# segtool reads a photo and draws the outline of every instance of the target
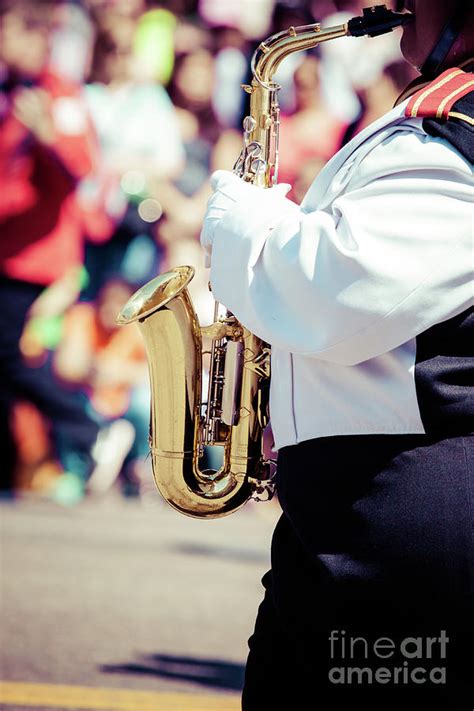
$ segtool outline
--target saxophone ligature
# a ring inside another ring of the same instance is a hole
[[[180,512],[196,518],[217,518],[236,511],[249,499],[268,500],[273,492],[271,465],[263,453],[263,432],[268,422],[268,397],[270,373],[270,347],[216,303],[214,324],[204,328],[200,326],[187,287],[194,274],[192,266],[181,266],[157,277],[138,290],[124,306],[117,318],[119,324],[138,323],[145,341],[151,384],[150,443],[153,473],[157,487],[166,501]],[[318,24],[290,28],[272,36],[260,44],[252,57],[252,84],[242,87],[250,96],[250,113],[243,121],[243,147],[233,171],[244,180],[269,190],[277,183],[279,122],[278,85],[272,79],[281,62],[292,53],[311,49],[323,42],[346,36],[375,36],[387,32],[411,19],[412,15],[392,12],[384,6],[374,6],[363,10],[363,15],[338,26],[323,28]],[[223,448],[223,463],[218,470],[201,469],[204,446]],[[203,336],[211,340],[207,402],[202,398]]]

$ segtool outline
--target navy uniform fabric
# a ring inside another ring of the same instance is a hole
[[[283,512],[272,539],[272,568],[262,579],[265,591],[249,646],[242,711],[317,709],[384,711],[429,709],[471,711],[474,706],[474,682],[472,672],[472,650],[474,610],[474,446],[473,353],[474,313],[472,308],[417,336],[415,382],[418,402],[426,435],[365,435],[322,437],[279,450],[277,488]],[[456,119],[445,123],[425,119],[424,128],[431,135],[446,139],[471,163],[473,127]],[[376,655],[373,645],[380,637],[393,643],[394,654]],[[473,115],[473,93],[456,104],[454,110]],[[421,650],[420,657],[400,652],[405,639],[405,652]],[[379,682],[374,675],[379,668],[388,669]],[[351,639],[360,638],[350,653],[346,643]]]
[[[459,117],[452,117],[447,122],[436,119],[425,119],[423,122],[423,127],[426,132],[434,137],[444,138],[462,154],[470,163],[474,163],[474,125],[466,121]],[[465,96],[453,105],[453,112],[470,117],[474,117],[474,92],[471,92]]]
[[[429,434],[456,434],[474,432],[474,308],[471,307],[464,312],[442,323],[436,325],[417,337],[415,372],[415,382],[418,405],[425,432]],[[470,163],[474,163],[474,125],[456,116],[446,121],[435,119],[424,119],[423,128],[429,135],[446,140]],[[454,104],[452,111],[459,115],[474,117],[474,90]]]
[[[433,327],[417,337],[417,346],[415,368],[415,384],[418,404],[425,431],[429,434],[455,435],[472,433],[474,429],[474,308],[470,308],[459,315]]]
[[[301,709],[345,709],[360,705],[364,709],[429,709],[471,711],[474,694],[472,683],[473,581],[471,500],[474,494],[474,436],[439,439],[418,436],[365,436],[320,438],[280,450],[277,483],[283,513],[272,540],[272,569],[262,580],[267,592],[258,612],[254,635],[250,639],[242,710]],[[388,659],[379,658],[361,643],[343,658],[340,639],[362,637],[370,645],[380,638],[389,638],[398,646],[406,638],[438,638],[443,633],[447,639],[444,659],[438,644],[432,648],[432,658],[407,659],[398,652]],[[332,668],[368,668],[374,674],[378,668],[424,668],[422,683],[399,676],[398,682],[378,683],[364,675],[361,683],[333,683],[328,677]],[[446,668],[446,683],[431,683],[428,676],[433,667]],[[335,640],[332,657],[330,643],[331,632]]]

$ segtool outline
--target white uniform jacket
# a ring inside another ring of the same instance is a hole
[[[246,202],[237,201],[220,220],[213,238],[211,282],[214,295],[250,329],[272,345],[272,369],[270,407],[276,449],[310,439],[334,435],[423,433],[429,431],[430,387],[425,385],[433,376],[437,382],[436,391],[447,399],[440,407],[457,412],[466,398],[466,389],[443,376],[442,347],[434,346],[432,337],[424,337],[422,360],[417,353],[422,335],[436,333],[433,327],[455,317],[457,329],[473,304],[473,176],[471,164],[445,140],[426,135],[421,119],[404,117],[405,102],[362,131],[323,168],[299,207],[284,197],[270,199],[271,190],[255,190]],[[438,340],[452,342],[449,333],[440,333]],[[446,359],[456,358],[447,348]]]

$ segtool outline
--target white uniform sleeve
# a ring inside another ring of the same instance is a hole
[[[246,327],[280,349],[345,365],[353,365],[387,352],[408,341],[431,326],[461,312],[473,303],[473,187],[472,170],[466,161],[446,144],[421,134],[407,131],[392,136],[372,150],[353,171],[348,185],[327,209],[307,212],[296,206],[291,210],[285,197],[278,202],[263,199],[257,188],[244,204],[240,201],[226,213],[216,228],[213,244],[211,282],[215,297],[232,311]]]

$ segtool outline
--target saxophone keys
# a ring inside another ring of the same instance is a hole
[[[256,127],[257,123],[255,119],[251,116],[246,116],[243,120],[243,128],[246,134],[250,134]]]
[[[243,335],[243,329],[239,326],[228,324],[219,321],[207,326],[201,328],[201,335],[215,340],[220,340],[224,338],[229,338],[233,340],[239,340]]]
[[[269,501],[273,498],[276,488],[275,484],[271,482],[266,483],[262,483],[255,483],[253,491],[251,497],[253,501],[260,502],[265,502]],[[254,480],[256,482],[259,480]]]
[[[246,154],[246,158],[259,158],[262,152],[262,148],[261,144],[255,141],[248,143]]]
[[[259,158],[255,158],[251,163],[251,171],[253,175],[257,176],[260,174],[265,172],[266,168],[266,162]]]

